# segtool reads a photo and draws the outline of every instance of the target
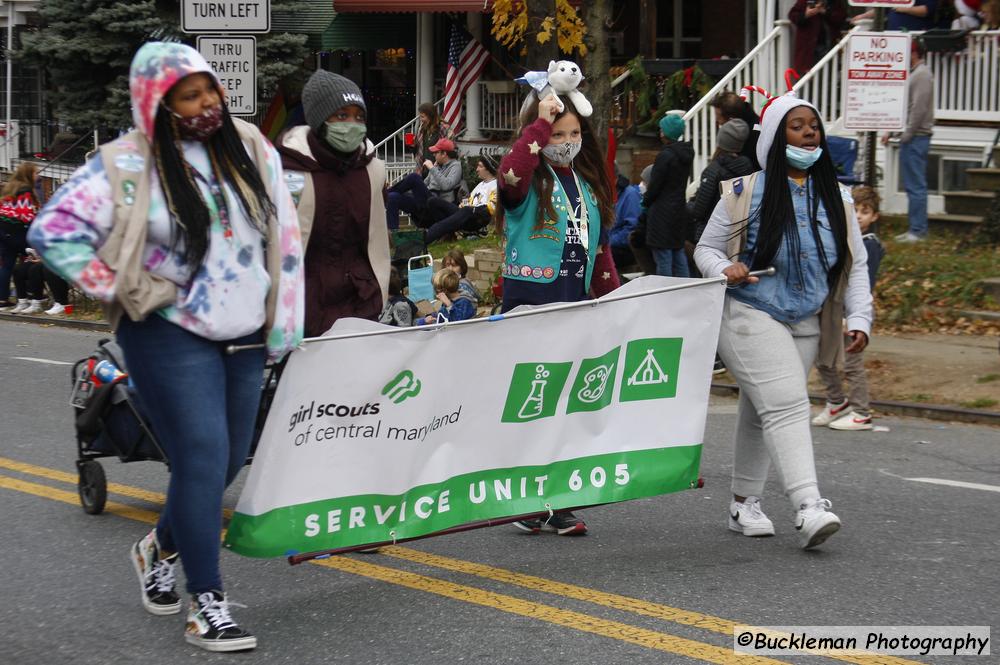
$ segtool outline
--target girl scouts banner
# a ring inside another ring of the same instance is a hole
[[[476,522],[658,495],[692,487],[697,483],[711,377],[725,288],[721,279],[678,279],[645,276],[594,302],[529,309],[497,317],[424,328],[398,329],[356,319],[339,321],[328,334],[338,339],[313,341],[291,355],[277,390],[242,494],[228,530],[226,546],[241,554],[262,557],[303,554],[365,544],[405,540]]]

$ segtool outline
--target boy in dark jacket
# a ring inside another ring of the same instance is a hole
[[[738,119],[731,119],[720,127],[717,136],[717,148],[712,160],[702,173],[699,187],[695,196],[686,206],[693,233],[692,243],[697,244],[709,218],[720,198],[719,184],[726,180],[751,174],[755,169],[748,158],[740,154],[751,130],[745,121]]]
[[[660,136],[664,146],[655,161],[643,202],[646,209],[645,242],[652,252],[656,265],[657,274],[667,276],[688,277],[690,273],[684,248],[688,225],[685,190],[693,161],[694,153],[691,143],[680,141],[684,131],[684,121],[679,115],[669,114],[660,120]]]

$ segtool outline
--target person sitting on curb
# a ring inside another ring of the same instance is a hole
[[[437,292],[436,297],[440,303],[440,307],[437,313],[431,314],[417,321],[417,325],[428,325],[436,323],[441,319],[448,322],[454,322],[474,318],[476,313],[476,306],[473,300],[459,288],[460,277],[450,269],[444,268],[435,273],[433,280],[433,284]]]
[[[389,298],[379,318],[379,323],[400,327],[412,327],[417,314],[417,306],[402,293],[402,281],[396,268],[391,267],[388,285]]]
[[[468,272],[468,265],[463,252],[459,249],[455,248],[447,252],[442,260],[442,268],[450,269],[460,276],[459,290],[466,294],[472,299],[475,304],[478,304],[481,299],[481,295],[479,291],[467,276]]]
[[[48,316],[57,316],[65,313],[65,308],[68,303],[68,293],[69,287],[66,281],[44,266],[34,249],[26,248],[24,257],[14,269],[13,278],[17,294],[24,294],[25,298],[19,298],[17,306],[10,313],[29,315],[43,312],[44,289],[47,284],[52,294],[53,306],[44,312]]]

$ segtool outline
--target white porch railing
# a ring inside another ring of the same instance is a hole
[[[683,116],[686,124],[686,135],[693,145],[695,154],[693,173],[698,174],[707,166],[716,147],[716,128],[714,110],[709,103],[717,94],[726,90],[737,91],[745,85],[759,85],[774,94],[784,91],[784,72],[788,68],[791,42],[790,22],[786,20],[776,21],[773,30]],[[759,109],[760,103],[754,103]]]
[[[1000,30],[971,32],[967,37],[967,49],[954,53],[928,52],[927,63],[932,72],[935,85],[935,120],[953,120],[1000,121]]]
[[[494,82],[480,81],[476,84],[480,87],[482,104],[481,109],[481,130],[489,132],[512,132],[516,131],[521,102],[517,90],[496,92],[492,90]]]

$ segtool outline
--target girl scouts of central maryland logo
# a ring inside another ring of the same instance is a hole
[[[623,361],[620,346],[599,357],[582,359],[569,390],[565,413],[600,410],[614,402],[620,361],[622,365],[620,385],[617,389],[618,401],[623,402],[672,398],[676,396],[677,380],[683,338],[649,338],[630,341],[626,346]],[[526,422],[555,415],[573,368],[574,362],[532,362],[515,365],[501,419],[502,422]]]

